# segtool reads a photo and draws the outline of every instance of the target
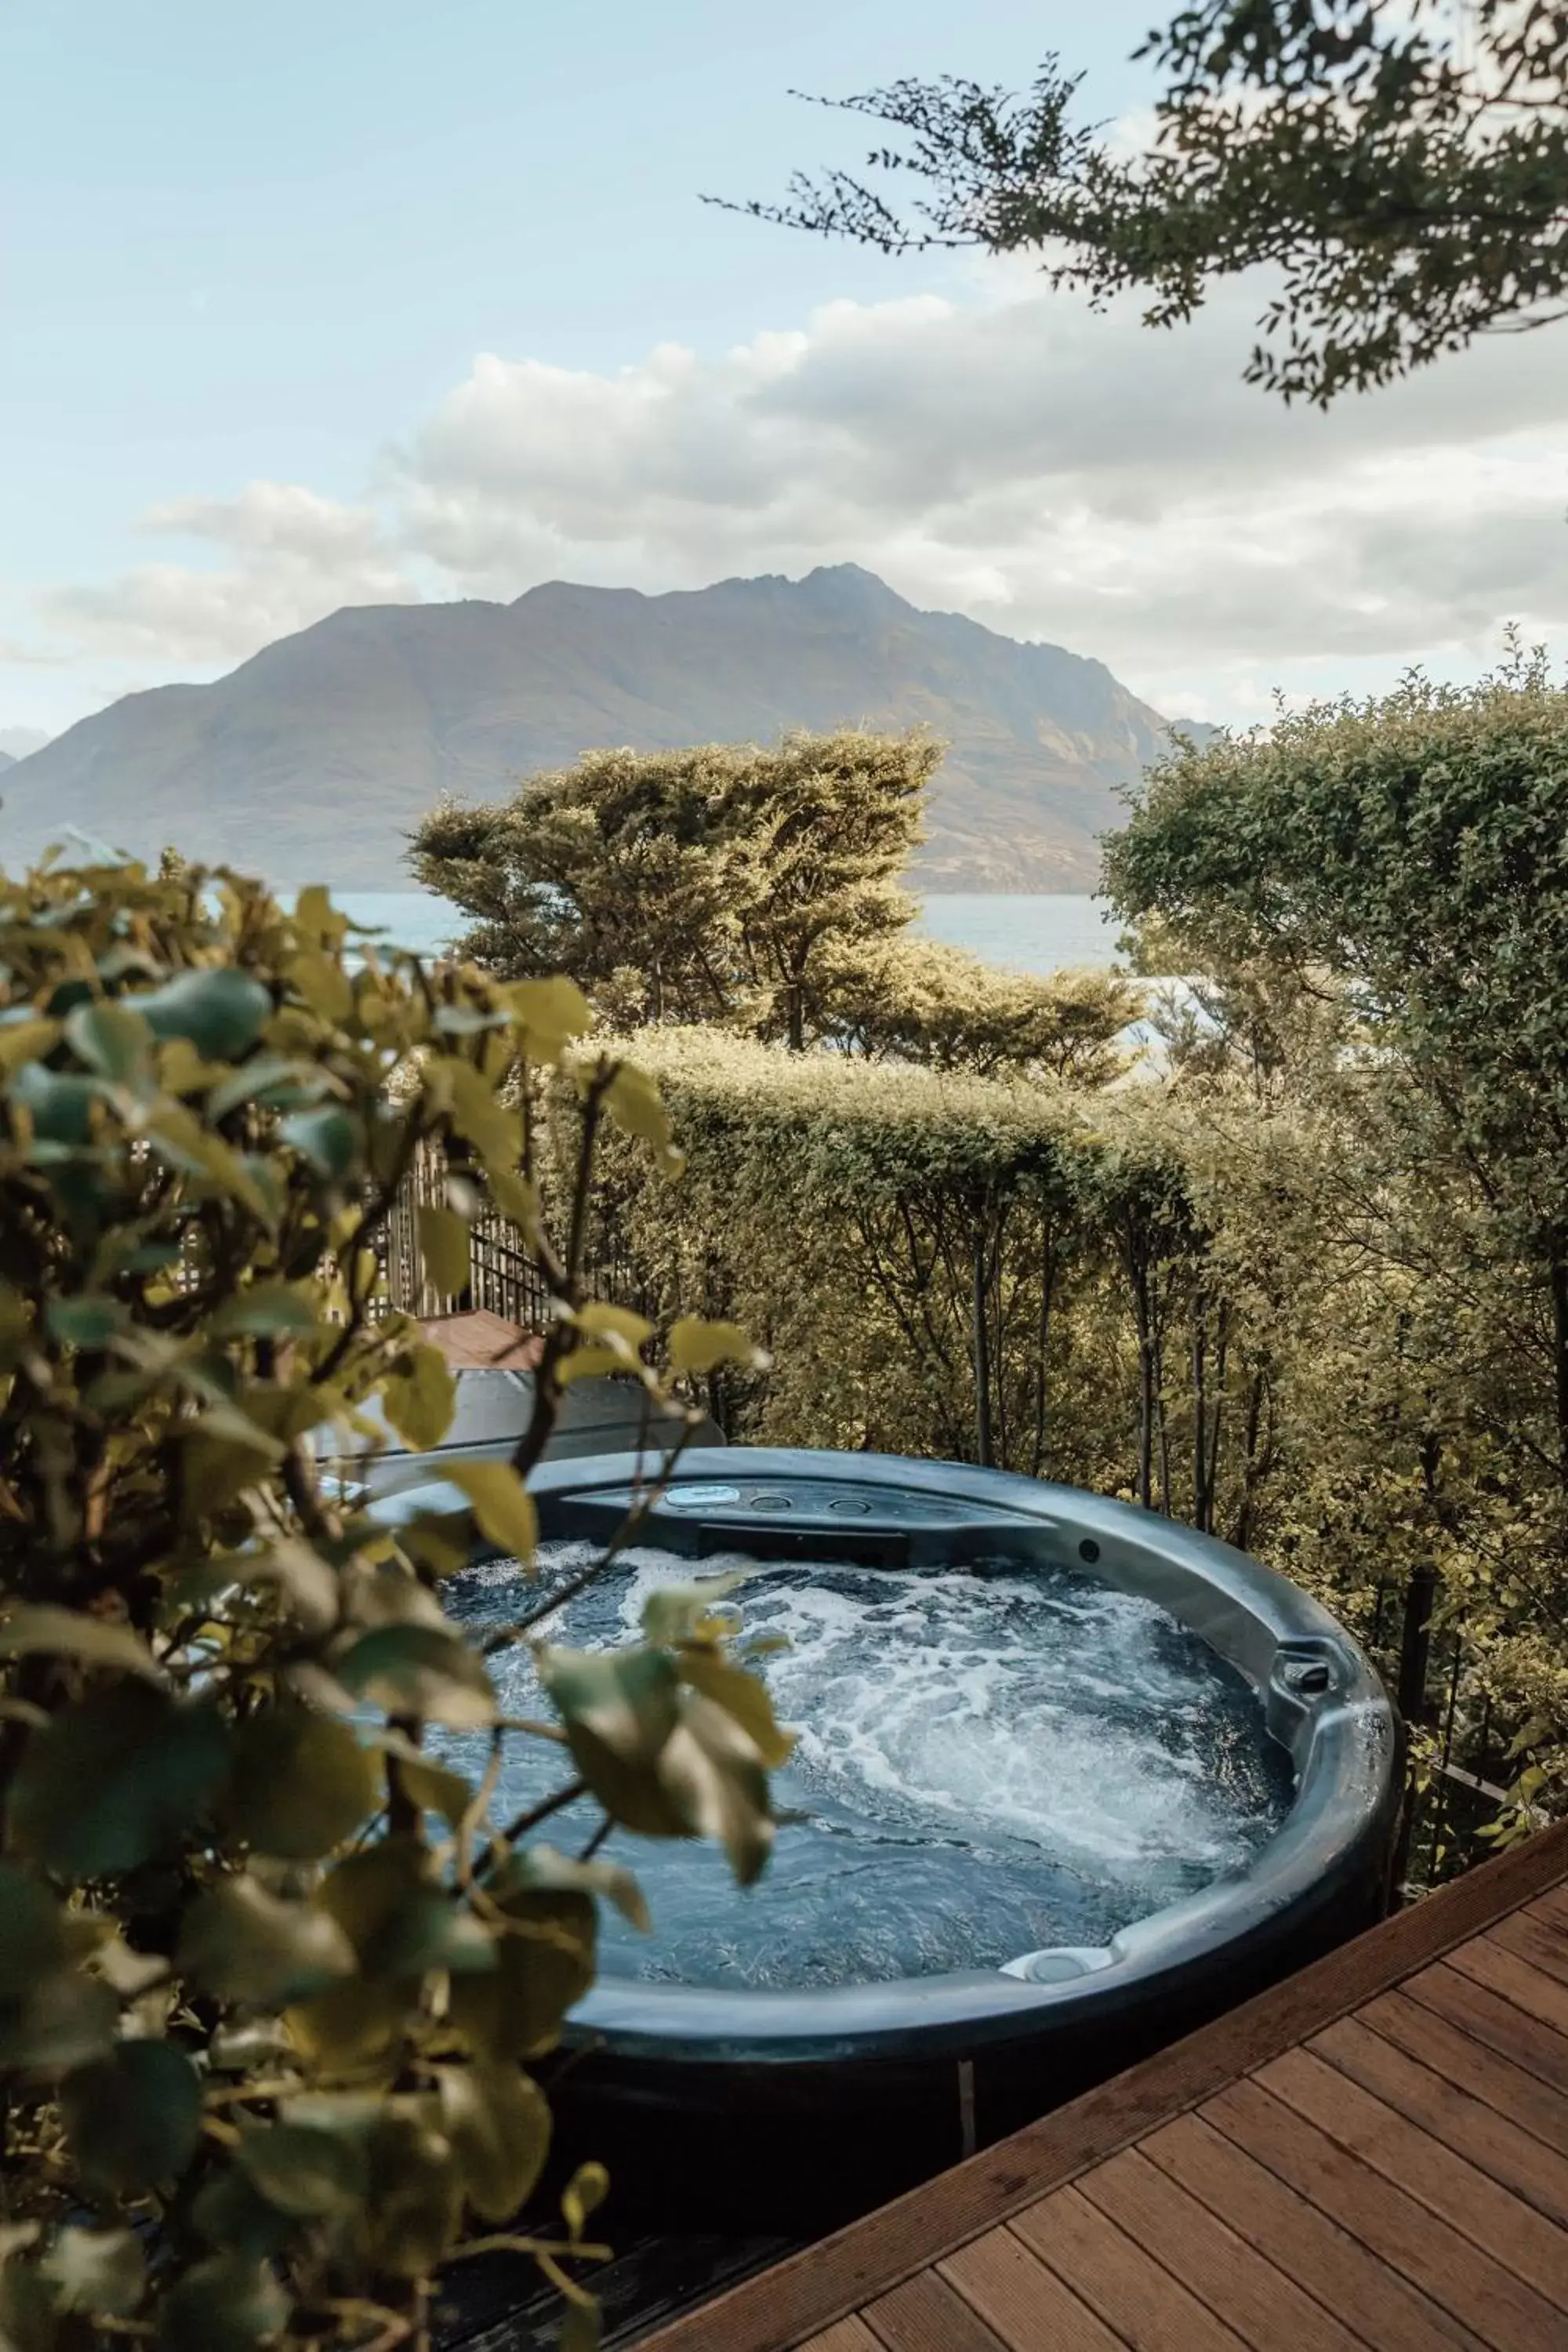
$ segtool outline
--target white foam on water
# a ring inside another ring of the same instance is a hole
[[[921,1827],[973,1841],[1005,1836],[1047,1843],[1061,1860],[1100,1877],[1138,1878],[1152,1862],[1176,1861],[1213,1875],[1246,1865],[1262,1825],[1233,1768],[1236,1693],[1213,1654],[1152,1601],[1092,1584],[1029,1572],[975,1574],[793,1568],[758,1578],[739,1594],[747,1629],[784,1635],[790,1646],[765,1663],[776,1716],[800,1737],[794,1772],[811,1788],[905,1832]],[[636,1632],[647,1597],[663,1582],[691,1580],[690,1564],[647,1552],[635,1555],[618,1613],[625,1633]],[[710,1561],[710,1571],[748,1563]]]
[[[642,1878],[655,1918],[651,1939],[608,1915],[600,1922],[603,1963],[614,1971],[697,1985],[812,1986],[994,1966],[1025,1950],[1103,1941],[1123,1926],[1248,1864],[1282,1820],[1292,1795],[1288,1759],[1268,1737],[1255,1695],[1237,1675],[1152,1601],[1111,1591],[1080,1570],[993,1562],[923,1572],[715,1558],[695,1564],[653,1549],[631,1550],[537,1633],[585,1647],[618,1644],[637,1634],[646,1601],[658,1588],[739,1572],[742,1631],[785,1638],[762,1665],[779,1720],[797,1732],[796,1754],[773,1780],[778,1806],[788,1812],[764,1879],[741,1894],[714,1847],[614,1834],[610,1849]],[[478,1629],[514,1618],[533,1594],[510,1561],[467,1570],[453,1599]],[[495,1817],[523,1810],[559,1785],[563,1758],[548,1742],[509,1740]],[[505,1710],[528,1717],[545,1712],[528,1648],[519,1645],[490,1660]],[[539,1569],[546,1591],[592,1562],[591,1546],[544,1546]],[[569,1848],[575,1811],[550,1825]]]

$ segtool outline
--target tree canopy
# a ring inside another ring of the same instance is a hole
[[[491,807],[441,806],[415,835],[410,864],[419,879],[476,918],[462,950],[506,978],[566,973],[620,1024],[717,1020],[799,1045],[821,1032],[836,959],[902,929],[915,910],[898,881],[919,841],[923,796],[942,748],[925,734],[885,735],[846,730],[827,735],[792,732],[777,747],[710,746],[667,751],[597,751],[571,769],[528,778],[510,803]]]
[[[1343,701],[1282,717],[1268,733],[1182,750],[1152,772],[1135,799],[1131,822],[1106,847],[1107,891],[1125,918],[1158,917],[1184,943],[1196,968],[1246,972],[1253,991],[1337,992],[1362,1031],[1363,1049],[1399,1063],[1425,1105],[1426,1149],[1446,1154],[1479,1190],[1522,1260],[1546,1277],[1542,1333],[1554,1366],[1559,1460],[1568,1479],[1568,692],[1552,686],[1542,657],[1516,656],[1496,676],[1464,690],[1410,677],[1394,695],[1362,705]]]
[[[1326,405],[1343,391],[1380,385],[1493,329],[1524,329],[1563,317],[1568,290],[1568,11],[1541,0],[1195,0],[1139,49],[1163,75],[1152,142],[1131,155],[1072,117],[1082,80],[1048,57],[1025,95],[961,79],[910,79],[832,102],[900,134],[868,158],[879,185],[841,171],[794,177],[784,204],[740,206],[763,218],[870,243],[890,252],[962,246],[1043,256],[1054,283],[1083,287],[1098,300],[1129,289],[1149,296],[1148,321],[1164,326],[1192,317],[1215,282],[1262,266],[1277,279],[1245,375],[1268,390]]]

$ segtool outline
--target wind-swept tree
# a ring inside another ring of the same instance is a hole
[[[504,805],[437,808],[415,835],[410,864],[419,879],[476,919],[461,943],[465,954],[509,979],[566,973],[619,1024],[718,1021],[803,1045],[824,1027],[826,997],[843,953],[899,932],[915,911],[898,881],[918,843],[924,794],[942,751],[930,737],[846,730],[823,736],[792,732],[775,748],[710,746],[668,751],[598,751],[573,768],[530,777]]]
[[[784,204],[740,206],[761,217],[866,242],[890,252],[972,245],[996,254],[1038,254],[1053,283],[1086,289],[1097,301],[1129,289],[1148,297],[1147,320],[1163,326],[1192,317],[1216,281],[1261,268],[1276,281],[1245,375],[1266,389],[1325,406],[1343,391],[1381,385],[1493,329],[1521,331],[1561,318],[1568,305],[1568,11],[1548,0],[1195,0],[1138,49],[1163,76],[1151,143],[1131,155],[1072,117],[1082,79],[1048,57],[1024,96],[960,79],[907,79],[836,102],[899,135],[868,158],[878,184],[841,171],[795,177]]]

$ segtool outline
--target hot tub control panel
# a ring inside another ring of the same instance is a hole
[[[652,1502],[644,1523],[647,1539],[693,1557],[738,1549],[766,1558],[830,1556],[881,1565],[920,1564],[973,1555],[976,1549],[1039,1549],[1042,1524],[1037,1516],[988,1506],[982,1511],[961,1498],[910,1488],[901,1490],[846,1479],[771,1477],[726,1481],[677,1478]],[[611,1533],[644,1497],[630,1485],[581,1492],[551,1513],[557,1532],[590,1537]]]

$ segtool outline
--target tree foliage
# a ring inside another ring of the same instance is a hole
[[[1438,688],[1417,677],[1381,701],[1322,706],[1280,719],[1267,735],[1183,750],[1150,775],[1126,827],[1107,850],[1107,888],[1126,917],[1154,915],[1181,936],[1198,968],[1250,973],[1254,991],[1283,1006],[1335,991],[1360,1025],[1365,1052],[1395,1056],[1423,1097],[1423,1150],[1436,1143],[1493,1211],[1500,1244],[1533,1267],[1543,1285],[1544,1325],[1557,1403],[1555,1448],[1568,1481],[1568,693],[1552,685],[1542,660],[1516,657],[1479,688]]]
[[[795,179],[784,205],[742,206],[759,216],[899,251],[954,245],[1044,256],[1053,282],[1084,288],[1098,300],[1127,289],[1148,296],[1148,321],[1163,326],[1193,316],[1215,281],[1262,268],[1280,281],[1245,373],[1251,383],[1325,406],[1343,391],[1380,385],[1495,328],[1521,330],[1562,318],[1568,292],[1568,15],[1551,0],[1195,0],[1139,49],[1163,74],[1152,143],[1131,157],[1072,119],[1081,80],[1049,58],[1024,97],[962,79],[909,80],[837,102],[900,135],[868,159],[891,193],[843,172]]]
[[[607,1356],[663,1397],[686,1367],[750,1351],[735,1331],[682,1326],[663,1374],[647,1361],[653,1327],[586,1297],[580,1254],[599,1134],[616,1129],[649,1165],[675,1160],[663,1105],[644,1073],[588,1043],[589,1010],[574,985],[380,957],[316,889],[287,913],[258,885],[165,861],[163,867],[47,868],[0,892],[0,2341],[27,2352],[136,2334],[167,2347],[428,2343],[437,2274],[484,2242],[530,2250],[569,2298],[577,2344],[595,2340],[584,2271],[605,2176],[590,2164],[542,2204],[552,2120],[534,2071],[593,1975],[597,1898],[637,1904],[626,1873],[550,1851],[532,1832],[570,1801],[656,1835],[722,1834],[739,1876],[754,1877],[770,1850],[767,1764],[782,1751],[757,1685],[714,1670],[726,1636],[699,1594],[668,1596],[639,1649],[584,1656],[549,1644],[547,1591],[479,1645],[443,1605],[442,1582],[480,1540],[529,1566],[535,1521],[524,1477],[546,1443],[561,1384]],[[431,1241],[459,1271],[468,1218],[488,1196],[517,1221],[555,1306],[533,1421],[512,1463],[471,1464],[453,1474],[468,1506],[389,1532],[318,1473],[318,1432],[373,1433],[369,1405],[416,1449],[438,1442],[452,1409],[451,1376],[409,1319],[386,1312],[374,1243],[415,1152],[433,1144],[454,1170]],[[504,1741],[532,1732],[500,1719],[487,1656],[531,1638],[557,1721],[563,1782],[552,1804],[510,1823],[489,1814]],[[545,1076],[577,1101],[579,1149],[557,1184],[542,1157],[536,1103]],[[479,1734],[490,1766],[476,1783],[440,1751],[444,1732]]]
[[[716,745],[670,752],[595,751],[570,770],[530,778],[509,803],[491,808],[440,807],[416,835],[411,861],[417,877],[477,919],[462,942],[466,952],[504,977],[568,974],[621,1025],[707,1020],[784,1036],[795,1047],[822,1032],[830,971],[844,952],[897,932],[915,911],[898,882],[919,839],[923,793],[942,755],[930,738],[845,731],[831,735],[789,734],[776,749]]]
[[[988,1076],[1032,1073],[1092,1088],[1110,1082],[1127,1066],[1117,1041],[1141,1010],[1141,992],[1116,974],[1086,968],[1045,976],[999,970],[961,948],[899,935],[839,964],[833,991],[837,1036],[857,1053]]]

